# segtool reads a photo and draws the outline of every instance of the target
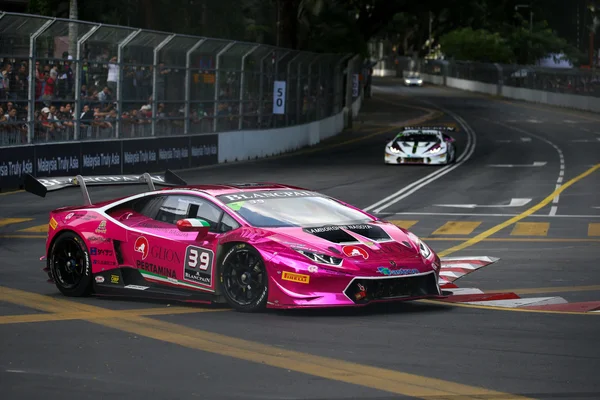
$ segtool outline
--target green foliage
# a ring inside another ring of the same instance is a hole
[[[573,46],[569,45],[566,40],[557,36],[555,32],[548,28],[547,23],[543,22],[535,25],[533,31],[530,31],[529,27],[524,25],[519,27],[510,29],[507,33],[507,40],[515,55],[516,64],[533,64],[540,59],[552,54],[563,54],[571,61],[577,63],[579,56],[578,50]]]
[[[514,54],[508,42],[501,37],[499,33],[492,33],[482,29],[474,30],[470,27],[455,30],[441,37],[440,42],[442,51],[449,57],[461,60],[465,60],[483,62],[489,62],[508,63],[512,62],[514,58]]]

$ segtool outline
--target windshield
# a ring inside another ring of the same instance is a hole
[[[253,199],[247,200],[230,201],[226,196],[219,196],[220,200],[224,201],[230,209],[246,220],[250,224],[256,227],[314,227],[326,225],[345,225],[365,223],[373,220],[360,212],[345,206],[332,199],[313,193],[313,195],[298,197],[288,197]],[[265,192],[249,192],[250,197],[254,194],[265,194]]]
[[[405,133],[398,136],[397,139],[399,141],[430,142],[439,141],[439,136],[435,133]]]

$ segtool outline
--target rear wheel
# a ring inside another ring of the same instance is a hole
[[[233,246],[228,250],[224,257],[220,267],[220,280],[223,292],[226,299],[230,306],[239,311],[246,312],[256,312],[265,310],[268,296],[268,277],[264,261],[258,251],[253,247],[245,243],[241,243]]]
[[[65,232],[60,234],[53,243],[49,253],[48,264],[51,273],[56,286],[65,296],[78,297],[85,296],[91,293],[92,285],[90,258],[88,250],[82,238],[73,232]]]

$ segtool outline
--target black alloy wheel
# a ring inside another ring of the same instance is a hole
[[[229,305],[238,311],[247,312],[255,312],[265,310],[268,296],[268,277],[264,261],[258,251],[253,247],[245,243],[241,243],[232,246],[227,252],[223,259],[220,269],[220,280],[223,292]]]
[[[79,297],[88,295],[91,291],[92,285],[92,281],[90,259],[89,253],[83,241],[79,236],[72,232],[66,232],[59,235],[53,244],[49,253],[48,263],[54,282],[57,287],[64,295],[74,297]]]

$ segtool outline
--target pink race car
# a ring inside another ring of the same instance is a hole
[[[169,170],[163,175],[80,176],[37,179],[30,175],[26,177],[25,190],[43,197],[50,191],[71,187],[81,187],[86,205],[77,207],[62,207],[51,212],[46,247],[46,272],[62,293],[67,296],[114,295],[208,303],[227,303],[237,310],[249,312],[270,308],[286,308],[360,306],[375,302],[445,297],[440,286],[455,287],[450,282],[496,260],[490,258],[448,259],[443,266],[438,256],[414,234],[338,200],[310,190],[278,184],[262,183],[190,186]],[[129,184],[147,183],[148,192],[92,205],[86,186]],[[173,187],[156,190],[154,184]]]

